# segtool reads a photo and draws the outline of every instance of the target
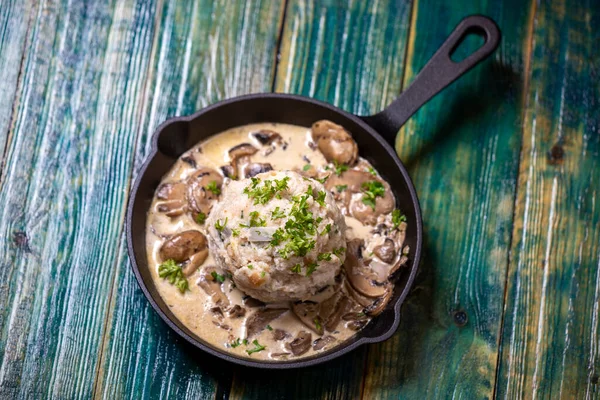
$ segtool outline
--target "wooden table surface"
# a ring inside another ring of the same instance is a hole
[[[174,2],[163,0],[0,0],[0,398],[262,398],[463,399],[492,398],[587,399],[600,397],[600,4],[595,0],[505,0],[501,1],[379,0],[202,0]],[[126,204],[131,182],[149,149],[151,132],[168,117],[189,114],[211,103],[245,93],[273,91],[309,95],[362,115],[379,111],[406,87],[462,17],[476,12],[494,17],[504,34],[498,52],[419,111],[398,134],[397,149],[415,181],[424,213],[424,254],[416,284],[404,307],[400,330],[387,342],[363,347],[332,362],[309,369],[285,371],[252,370],[229,365],[192,348],[173,334],[148,305],[130,270],[123,231]]]

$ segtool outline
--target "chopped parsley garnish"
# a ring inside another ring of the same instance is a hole
[[[341,176],[341,174],[349,169],[349,166],[344,164],[340,164],[335,161],[334,163],[335,167],[335,171],[336,175]]]
[[[315,325],[315,327],[317,331],[321,331],[322,329],[322,325],[320,320],[319,317],[315,317],[313,321]]]
[[[306,164],[303,168],[303,171],[308,171],[311,167],[311,165],[310,164]]]
[[[236,340],[230,343],[230,346],[233,348],[235,348],[241,345],[242,343],[241,344],[241,340],[242,339],[238,338]]]
[[[345,185],[336,185],[336,190],[339,192],[341,192],[347,189],[348,185],[344,184]]]
[[[282,210],[281,211],[279,206],[277,206],[272,212],[271,218],[274,219],[272,220],[279,219],[285,217],[285,213]]]
[[[307,265],[306,276],[309,276],[317,269],[318,265],[317,263],[312,262]]]
[[[266,226],[266,221],[263,219],[259,218],[259,213],[256,211],[254,211],[249,213],[250,218],[249,227],[262,227]]]
[[[331,229],[331,224],[327,224],[324,229],[320,234],[322,236],[329,233]]]
[[[196,222],[199,224],[203,224],[205,221],[207,217],[207,215],[202,212],[199,212],[196,217]]]
[[[291,269],[291,271],[299,274],[300,272],[301,274],[301,269],[302,265],[301,264],[298,264],[294,265]]]
[[[254,268],[252,264],[249,264],[247,267],[252,270]]]
[[[323,207],[325,207],[325,199],[326,195],[325,191],[319,191],[316,198],[315,197],[315,201],[321,205]]]
[[[315,180],[316,180],[322,184],[324,184],[327,180],[329,177],[329,175],[325,176],[324,178],[318,179],[320,178],[315,178]]]
[[[366,205],[372,207],[373,210],[375,210],[376,202],[376,197],[383,197],[385,193],[385,187],[381,182],[377,181],[371,181],[362,183],[363,195],[362,202]]]
[[[392,212],[392,222],[394,226],[394,229],[398,227],[402,222],[406,222],[406,217],[400,210],[396,209],[395,208]]]
[[[232,236],[237,237],[239,236],[240,232],[240,230],[238,229],[232,229]]]
[[[318,255],[317,260],[320,261],[331,261],[332,257],[331,253],[327,252],[328,253],[322,253]]]
[[[377,172],[376,171],[373,167],[369,167],[368,170],[368,172],[374,176],[377,176]]]
[[[225,280],[225,275],[221,275],[216,272],[217,271],[213,271],[212,270],[211,275],[215,281],[220,282],[218,283],[223,283]]]
[[[273,329],[270,325],[266,325],[266,329],[270,331],[274,330]]]
[[[255,347],[245,351],[250,355],[254,353],[259,352],[267,348],[265,347],[267,346],[260,345],[258,341],[258,340],[255,339],[252,343]]]
[[[334,248],[333,252],[335,255],[339,257],[340,256],[346,252],[346,248],[342,247],[340,247],[335,249]]]
[[[213,180],[207,186],[206,184],[206,189],[210,191],[214,194],[218,196],[221,192],[220,188],[218,187],[217,182]]]
[[[168,280],[170,284],[175,285],[183,294],[188,288],[188,282],[186,278],[183,273],[182,269],[174,260],[170,259],[159,265],[158,269],[159,277],[163,278]]]
[[[280,198],[280,193],[288,188],[289,177],[285,177],[280,180],[268,180],[262,181],[262,185],[260,179],[253,177],[251,179],[252,183],[244,189],[244,193],[254,200],[254,205],[263,204],[263,205],[270,201],[272,198],[276,196]]]
[[[265,277],[266,273],[265,271],[261,271],[260,275],[261,277]]]
[[[247,339],[243,339],[242,344],[246,345],[247,347],[248,343],[248,340]]]
[[[215,224],[215,229],[216,229],[220,232],[222,232],[226,225],[228,220],[227,216],[224,221],[224,222],[221,223],[221,220],[217,220],[217,221]]]

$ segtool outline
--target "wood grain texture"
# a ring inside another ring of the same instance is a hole
[[[332,103],[349,111],[365,114],[377,111],[386,105],[400,92],[411,3],[407,1],[376,1],[368,2],[352,1],[346,2],[289,0],[287,7],[286,18],[281,45],[281,56],[277,71],[276,91],[302,94]],[[361,397],[366,348],[362,347],[347,355],[324,365],[308,369],[285,371],[260,371],[236,367],[231,393],[231,399],[248,398],[263,398],[267,392],[270,399],[348,399]]]
[[[136,146],[134,172],[138,169],[149,150],[150,137],[157,126],[170,116],[190,114],[216,101],[246,93],[270,91],[273,79],[277,39],[283,19],[283,2],[267,1],[222,1],[201,0],[192,2],[166,2],[161,6],[158,18],[160,25],[156,32],[150,77],[145,92],[144,108]],[[228,392],[231,381],[231,366],[184,343],[162,322],[149,305],[138,286],[130,267],[123,236],[118,257],[116,276],[112,290],[112,303],[109,310],[95,397],[108,399],[145,397],[156,398],[211,398]]]
[[[33,4],[32,0],[25,1],[21,0],[3,0],[0,4],[0,177],[2,173],[3,159],[15,102],[19,74],[25,49],[26,37],[32,14]]]
[[[397,398],[493,398],[504,290],[511,230],[521,134],[520,128],[528,29],[528,6],[516,1],[492,2],[464,1],[451,3],[428,0],[419,0],[414,4],[405,81],[406,87],[462,18],[470,14],[479,13],[493,17],[503,30],[503,41],[492,57],[445,90],[413,116],[397,137],[397,152],[408,167],[420,197],[424,223],[424,249],[420,272],[413,291],[403,307],[401,323],[397,333],[389,341],[371,346],[365,373],[364,399]],[[458,49],[465,55],[476,48],[473,41]]]
[[[600,353],[600,184],[600,56],[597,51],[600,38],[600,8],[593,2],[541,1],[536,12],[529,89],[527,98],[513,244],[508,280],[506,312],[497,389],[497,398],[592,399],[599,397]]]
[[[153,11],[142,1],[98,2],[42,1],[36,9],[23,67],[16,118],[1,189],[0,249],[0,398],[87,398],[92,394],[102,334],[124,213],[125,195],[131,169],[131,157],[140,109],[141,89],[148,73],[148,63],[154,20]]]

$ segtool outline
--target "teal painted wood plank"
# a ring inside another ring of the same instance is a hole
[[[152,3],[130,1],[107,2],[99,0],[84,2],[42,2],[36,10],[23,69],[12,140],[8,150],[5,175],[0,192],[0,266],[0,398],[89,398],[92,394],[111,284],[115,273],[115,261],[122,229],[126,190],[130,172],[135,133],[139,125],[143,87],[146,80],[154,26]]]
[[[414,5],[405,81],[407,86],[460,20],[470,14],[479,13],[493,17],[502,29],[503,39],[498,51],[488,60],[455,83],[415,114],[398,135],[397,148],[399,155],[408,166],[420,196],[424,223],[424,253],[415,287],[404,306],[399,330],[388,342],[371,346],[365,372],[364,399],[401,398],[413,399],[456,398],[474,399],[493,397],[513,213],[518,167],[527,54],[530,4],[516,1],[490,2],[473,1],[446,2],[419,0]],[[464,50],[474,50],[476,41],[470,41]]]
[[[25,50],[27,32],[33,12],[33,6],[32,1],[14,0],[5,0],[0,5],[0,177],[2,173],[3,159],[16,97],[18,79]]]
[[[281,56],[277,72],[276,91],[302,94],[330,102],[349,111],[366,114],[377,111],[386,105],[400,92],[410,15],[411,4],[407,1],[338,2],[330,0],[320,1],[290,0],[288,4],[281,46]],[[312,399],[357,398],[361,396],[366,350],[365,346],[339,359],[321,366],[299,370],[268,372],[236,368],[230,398],[264,398],[267,392],[270,399]]]
[[[152,59],[151,77],[145,90],[145,104],[135,158],[135,170],[139,168],[149,149],[149,140],[155,128],[168,117],[189,114],[213,102],[245,93],[270,91],[275,67],[275,56],[278,37],[283,18],[283,3],[265,0],[251,2],[198,0],[193,2],[166,2],[161,9]],[[195,349],[178,339],[153,311],[138,287],[130,267],[125,247],[125,242],[122,238],[110,309],[103,346],[103,354],[97,382],[96,397],[109,399],[146,397],[155,398],[210,398],[229,392],[232,366]]]
[[[508,276],[507,302],[497,392],[498,399],[526,398],[591,399],[599,397],[600,353],[600,172],[600,56],[597,51],[600,38],[600,5],[596,2],[544,1],[539,4],[536,14],[529,87],[525,112],[524,137],[522,150],[512,254]]]

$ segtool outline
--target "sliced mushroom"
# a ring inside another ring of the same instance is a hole
[[[384,285],[377,285],[371,271],[364,265],[364,261],[360,253],[360,249],[362,244],[362,240],[354,239],[348,242],[346,257],[344,264],[346,275],[351,285],[359,292],[365,296],[374,298],[383,296],[390,285],[389,282]]]
[[[277,141],[282,141],[282,138],[280,134],[274,131],[270,130],[260,130],[260,131],[253,133],[252,132],[252,136],[258,140],[262,145],[267,145],[273,143]]]
[[[224,176],[231,179],[237,179],[236,173],[232,166],[230,165],[224,165],[220,167],[220,168]]]
[[[287,331],[280,329],[274,329],[272,332],[272,336],[274,340],[279,341],[283,340],[289,337],[290,337],[290,335]]]
[[[336,342],[336,338],[330,335],[327,336],[318,339],[314,341],[313,346],[313,350],[317,351],[322,350],[331,346],[328,346]]]
[[[187,202],[185,197],[186,187],[183,182],[175,182],[173,183],[166,183],[159,186],[156,195],[157,199],[162,200],[158,204],[157,208],[159,212],[164,213],[170,217],[180,216],[187,211]]]
[[[222,285],[212,276],[213,272],[217,273],[217,269],[214,267],[207,267],[203,269],[203,270],[197,283],[207,294],[211,299],[212,303],[221,307],[221,308],[225,308],[229,306],[229,299],[222,290]]]
[[[248,163],[250,159],[250,156],[254,155],[258,150],[257,148],[253,146],[249,143],[242,143],[231,148],[228,153],[231,161],[231,165],[233,169],[235,174],[240,178],[241,166],[244,164]]]
[[[243,298],[243,302],[245,306],[252,308],[261,307],[265,305],[266,304],[256,299],[249,296],[247,296]]]
[[[338,302],[336,303],[332,313],[330,314],[325,323],[325,329],[330,332],[335,331],[343,315],[347,313],[350,307],[350,300],[345,296],[341,296]]]
[[[376,256],[380,258],[384,262],[390,264],[396,257],[396,250],[395,245],[393,240],[389,238],[386,238],[383,244],[375,247],[373,251]]]
[[[356,291],[348,281],[345,286],[345,288],[349,295],[351,299],[355,301],[358,306],[363,308],[367,307],[371,305],[373,301],[373,299],[365,296]]]
[[[350,330],[358,331],[362,329],[368,322],[368,320],[353,320],[355,321],[350,321],[350,322],[346,324],[347,328],[352,329]]]
[[[188,261],[184,263],[183,268],[183,274],[187,277],[191,276],[206,260],[208,256],[208,248],[204,248],[195,254],[190,257]]]
[[[223,177],[214,169],[205,167],[201,167],[198,171],[193,174],[186,180],[187,188],[187,199],[190,210],[194,215],[195,219],[200,212],[207,216],[211,209],[213,204],[218,198],[223,181]],[[217,188],[216,192],[208,189],[208,185],[213,185]]]
[[[327,120],[322,120],[314,123],[311,129],[312,133],[312,137],[317,146],[328,162],[336,162],[340,164],[352,165],[356,162],[358,155],[358,147],[349,132],[339,125]]]
[[[288,344],[289,348],[296,357],[305,353],[309,350],[311,346],[312,336],[310,332],[300,331],[292,342]]]
[[[320,305],[321,304],[307,301],[305,302],[298,302],[292,304],[292,310],[297,317],[309,328],[316,332],[318,335],[322,335],[324,332],[322,319],[319,314],[320,310]]]
[[[380,314],[385,308],[391,299],[393,292],[393,286],[388,283],[386,291],[383,295],[375,300],[369,307],[365,308],[365,313],[370,316],[375,316]]]
[[[337,174],[331,174],[325,184],[326,188],[333,193],[336,200],[342,201],[351,215],[364,224],[375,225],[379,215],[390,213],[395,208],[395,202],[389,184],[380,178],[374,176],[368,172],[350,169],[342,173],[338,176]],[[373,181],[377,181],[383,184],[385,191],[382,197],[376,197],[375,202],[375,209],[362,202],[363,196],[358,199],[354,199],[354,194],[359,193],[363,194],[363,184]],[[345,185],[346,189],[340,193],[335,190],[336,187]]]
[[[239,305],[234,305],[228,309],[227,313],[230,318],[239,318],[244,316],[246,312],[245,308],[244,308]]]
[[[277,318],[283,314],[288,309],[266,309],[266,308],[257,311],[248,318],[245,323],[246,330],[248,339],[254,336],[264,330],[269,323]]]
[[[246,178],[253,177],[256,175],[273,170],[273,167],[268,163],[250,163],[245,166],[243,170],[245,179]]]
[[[171,259],[180,264],[194,256],[199,255],[194,259],[194,263],[199,265],[203,263],[208,255],[207,248],[207,241],[205,235],[198,231],[194,230],[189,230],[171,236],[166,242],[164,242],[159,251],[159,254],[162,260],[167,260]]]

